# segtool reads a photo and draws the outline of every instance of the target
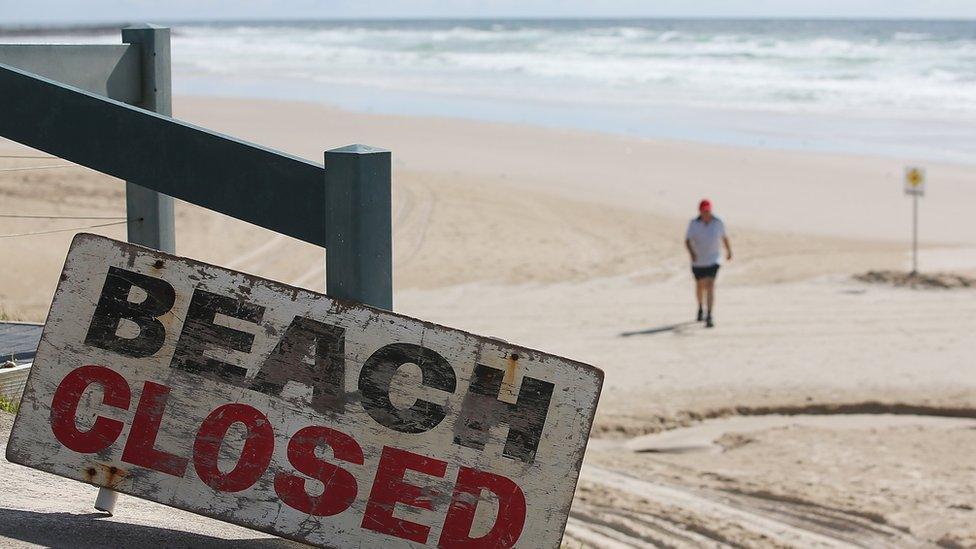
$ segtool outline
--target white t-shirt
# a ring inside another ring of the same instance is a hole
[[[686,238],[690,243],[696,257],[693,266],[703,267],[721,264],[721,239],[726,236],[725,224],[717,217],[713,216],[711,222],[705,223],[700,217],[690,220],[686,234]]]

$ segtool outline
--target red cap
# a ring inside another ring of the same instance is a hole
[[[712,208],[711,202],[707,199],[704,199],[700,201],[699,206],[699,211],[702,212],[710,212]]]

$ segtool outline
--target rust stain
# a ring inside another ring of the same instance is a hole
[[[107,467],[106,474],[107,478],[106,485],[110,487],[114,487],[119,483],[127,476],[127,472],[118,468],[114,466]]]
[[[165,264],[164,263],[161,259],[157,259],[153,264],[152,267],[155,269],[163,269]]]
[[[84,472],[84,479],[86,482],[111,488],[115,487],[129,475],[126,471],[115,466],[111,466],[103,464],[97,464],[97,468],[92,466],[87,467]]]
[[[342,315],[352,311],[356,310],[358,304],[354,302],[337,298],[332,298],[333,300],[331,307],[330,305],[329,314]]]
[[[503,383],[510,386],[514,385],[516,373],[518,368],[518,361],[520,357],[517,353],[512,353],[507,358],[506,370],[503,379]]]

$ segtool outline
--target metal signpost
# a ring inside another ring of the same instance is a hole
[[[918,203],[919,197],[924,196],[925,186],[925,173],[923,168],[917,167],[907,167],[905,170],[905,194],[912,196],[913,202],[913,226],[912,233],[913,235],[912,248],[913,265],[911,275],[918,275]]]
[[[462,547],[559,547],[565,526],[602,382],[602,372],[587,365],[343,300],[98,236],[81,234],[72,243],[8,445],[7,458],[17,463],[307,543],[337,547],[417,546]]]

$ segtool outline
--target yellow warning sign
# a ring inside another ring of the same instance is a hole
[[[924,196],[925,182],[925,173],[923,168],[917,167],[907,167],[905,170],[905,194]]]

